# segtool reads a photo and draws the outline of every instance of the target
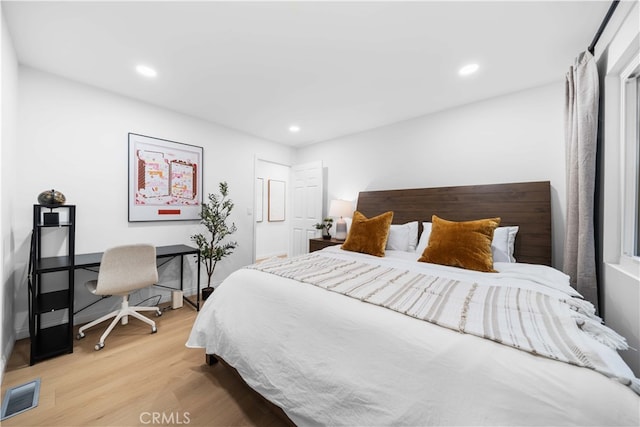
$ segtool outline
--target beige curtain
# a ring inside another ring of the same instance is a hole
[[[566,76],[565,133],[566,152],[567,198],[566,232],[564,247],[564,272],[571,277],[571,285],[598,309],[598,300],[594,235],[594,217],[595,166],[597,138],[599,87],[597,67],[593,55],[587,51],[578,56]]]

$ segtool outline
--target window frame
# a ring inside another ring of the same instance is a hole
[[[620,242],[620,264],[629,268],[640,269],[640,50],[632,55],[630,60],[620,73],[620,134],[621,138],[620,163],[620,179],[622,194],[622,214]]]

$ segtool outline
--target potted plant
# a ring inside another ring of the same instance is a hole
[[[316,229],[322,230],[322,238],[326,240],[327,240],[331,239],[330,230],[332,226],[333,222],[333,218],[327,217],[326,216],[321,223],[316,223],[315,226]]]
[[[233,201],[228,198],[228,186],[226,182],[221,182],[219,185],[220,194],[208,194],[208,203],[203,203],[202,209],[200,214],[201,220],[201,224],[205,226],[207,230],[205,233],[199,233],[190,237],[198,246],[200,253],[200,262],[205,265],[206,271],[208,276],[207,287],[202,289],[202,295],[204,301],[210,296],[214,289],[211,285],[212,278],[217,262],[230,255],[237,246],[237,241],[231,241],[223,242],[227,237],[236,231],[236,226],[234,222],[229,226],[227,222],[234,205]]]

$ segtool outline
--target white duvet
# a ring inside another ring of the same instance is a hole
[[[628,387],[595,371],[544,358],[481,338],[456,332],[314,286],[250,269],[241,269],[228,276],[200,311],[186,346],[205,348],[207,353],[218,355],[235,368],[249,385],[283,410],[298,425],[347,425],[351,426],[530,425],[640,425],[640,398]],[[321,251],[335,257],[349,257],[365,262],[381,262],[398,268],[417,269],[437,275],[484,283],[501,283],[538,290],[553,296],[576,295],[564,274],[544,266],[496,263],[497,275],[415,262],[415,253],[389,251],[384,259],[344,251],[333,247]],[[621,375],[634,376],[615,351],[593,340],[593,348]]]

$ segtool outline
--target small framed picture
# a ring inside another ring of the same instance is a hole
[[[272,222],[285,220],[285,182],[277,180],[268,180],[268,221]]]

